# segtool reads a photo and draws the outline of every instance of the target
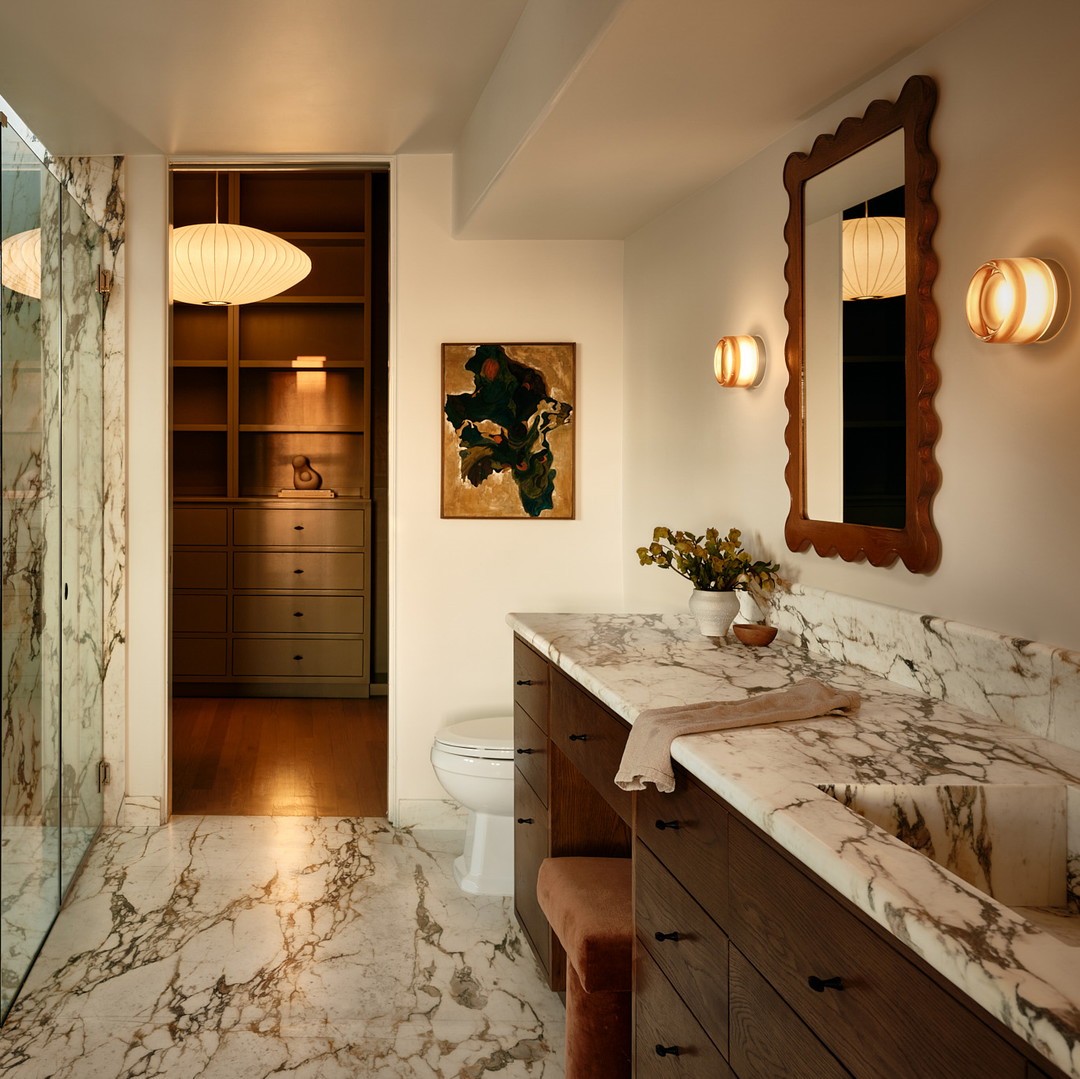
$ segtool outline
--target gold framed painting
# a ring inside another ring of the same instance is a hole
[[[441,514],[443,518],[518,519],[572,519],[574,515],[574,426],[575,348],[574,343],[480,344],[451,343],[442,345],[442,414],[443,418]]]

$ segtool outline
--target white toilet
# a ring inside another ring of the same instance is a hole
[[[436,774],[445,791],[469,810],[464,852],[454,863],[454,876],[460,888],[467,893],[489,895],[513,895],[513,815],[514,767],[513,716],[470,720],[448,726],[437,731],[430,757]]]

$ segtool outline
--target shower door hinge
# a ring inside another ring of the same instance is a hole
[[[107,760],[101,759],[98,764],[98,791],[101,792],[105,787],[111,783],[111,766]]]
[[[110,295],[112,286],[112,272],[101,267],[98,268],[97,289],[98,293],[104,295]]]

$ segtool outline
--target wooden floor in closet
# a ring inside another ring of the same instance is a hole
[[[361,700],[177,698],[173,699],[173,814],[191,815],[385,816],[387,809],[387,698]]]

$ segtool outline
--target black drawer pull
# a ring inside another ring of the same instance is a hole
[[[680,1051],[678,1046],[665,1046],[658,1044],[655,1047],[655,1051],[658,1056],[663,1057],[669,1055],[679,1056]]]
[[[530,824],[534,823],[533,818],[522,818],[517,818],[517,823],[522,824]]]
[[[658,931],[654,933],[656,941],[674,941],[676,942],[680,940],[680,934],[676,932],[663,933],[663,932]]]
[[[808,979],[808,984],[811,989],[817,992],[821,993],[827,989],[834,989],[840,991],[844,988],[841,977],[836,976],[826,979],[821,979],[812,975]]]
[[[294,530],[300,531],[304,530],[304,526],[302,525],[294,525]]]
[[[294,569],[294,574],[302,574],[305,570],[297,568],[299,569]]]
[[[660,830],[671,829],[677,830],[681,827],[679,821],[675,820],[669,821],[657,820],[655,823],[656,828]]]
[[[303,660],[303,656],[298,654],[299,655],[294,655],[294,660],[299,661]]]
[[[516,751],[517,754],[531,754],[535,752],[535,750],[531,748],[518,748]]]
[[[294,617],[303,617],[303,612],[301,611],[296,611],[292,613]]]
[[[530,686],[534,684],[533,680],[529,679],[524,679],[520,680],[517,680],[515,684],[518,686]]]
[[[588,734],[569,734],[569,740],[574,741],[581,741],[583,742],[588,740]]]

